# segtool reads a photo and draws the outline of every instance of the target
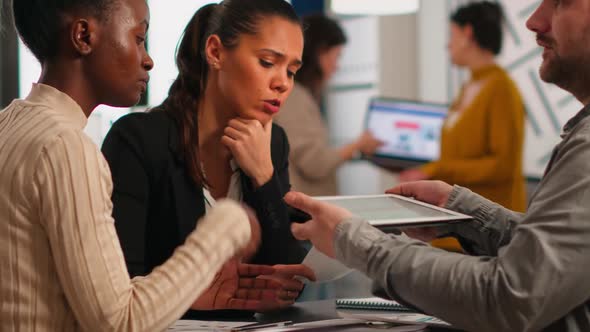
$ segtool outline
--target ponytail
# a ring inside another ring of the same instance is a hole
[[[204,50],[206,41],[209,35],[207,32],[210,20],[218,4],[210,4],[203,7],[194,15],[185,29],[180,43],[177,49],[177,54],[176,63],[179,70],[179,75],[177,78],[182,86],[193,92],[195,99],[199,99],[201,92],[204,91],[207,79],[208,68]]]
[[[185,164],[192,179],[197,185],[209,186],[203,173],[199,151],[198,118],[198,103],[205,88],[207,80],[208,66],[204,52],[204,48],[208,33],[209,22],[218,4],[209,4],[200,8],[193,16],[184,30],[180,43],[176,51],[176,63],[179,73],[169,90],[168,96],[160,106],[156,107],[151,111],[168,111],[178,126],[181,151]]]

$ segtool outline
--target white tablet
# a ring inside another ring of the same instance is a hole
[[[372,225],[378,227],[398,227],[438,225],[448,223],[466,221],[474,219],[470,216],[439,207],[410,198],[391,194],[385,194],[382,195],[340,196],[322,196],[313,198],[323,201],[345,208],[354,214],[368,221]]]

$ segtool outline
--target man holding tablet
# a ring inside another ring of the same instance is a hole
[[[562,140],[556,147],[543,179],[531,200],[526,214],[515,213],[465,189],[440,182],[419,182],[405,184],[388,191],[473,216],[473,221],[420,230],[407,230],[407,234],[424,240],[450,233],[460,240],[465,250],[474,256],[445,252],[422,242],[383,233],[341,207],[312,199],[300,193],[289,193],[285,198],[287,203],[310,214],[313,219],[305,224],[292,224],[292,231],[298,239],[310,239],[317,249],[369,275],[386,296],[449,322],[458,328],[473,331],[590,331],[590,191],[590,0],[542,0],[526,26],[537,34],[537,42],[544,49],[540,75],[544,81],[553,83],[572,94],[586,106],[564,126]]]
[[[447,224],[472,220],[470,216],[403,196],[390,194],[380,195],[342,196],[320,197],[314,197],[315,199],[326,202],[343,208],[351,212],[353,215],[369,222],[369,224],[383,230],[386,229],[396,229],[410,227],[439,226]]]

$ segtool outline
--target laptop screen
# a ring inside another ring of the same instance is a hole
[[[442,125],[447,113],[447,105],[400,100],[391,100],[378,98],[371,100],[366,120],[366,128],[377,138],[386,143],[376,151],[376,156],[410,161],[425,162],[438,159],[440,152],[440,137]]]

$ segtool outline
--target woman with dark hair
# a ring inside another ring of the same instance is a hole
[[[133,276],[145,275],[168,259],[185,240],[200,218],[210,212],[218,200],[226,197],[246,203],[254,209],[258,218],[261,245],[249,261],[261,264],[275,264],[276,274],[267,277],[281,285],[276,292],[278,299],[269,303],[270,309],[293,304],[304,284],[293,277],[301,276],[313,279],[313,271],[300,263],[306,253],[291,234],[288,210],[281,197],[290,189],[288,173],[288,141],[282,129],[271,122],[292,89],[294,76],[300,67],[303,39],[300,22],[291,5],[283,0],[226,0],[218,4],[207,5],[198,10],[187,25],[177,51],[176,61],[179,73],[163,103],[147,112],[127,115],[116,122],[106,137],[102,149],[112,171],[114,186],[113,196],[115,224],[125,256],[129,273]],[[233,308],[215,299],[218,293],[226,290],[223,282],[216,282],[190,308],[200,310]],[[203,312],[190,312],[190,316],[202,316]]]
[[[352,143],[336,148],[330,145],[327,127],[320,111],[320,106],[323,93],[327,83],[337,69],[338,59],[346,42],[346,37],[342,29],[337,22],[323,15],[311,15],[303,19],[305,43],[303,54],[303,65],[296,77],[296,83],[292,94],[285,104],[281,112],[275,118],[275,122],[284,128],[288,136],[291,149],[290,158],[290,176],[293,189],[312,195],[337,195],[336,169],[346,161],[351,159],[360,152],[368,155],[373,154],[381,143],[369,133],[364,133]]]
[[[419,168],[405,171],[400,174],[400,182],[430,179],[435,179],[464,186],[512,210],[523,212],[525,208],[525,183],[522,171],[522,153],[524,137],[524,110],[523,101],[515,84],[504,70],[495,63],[495,56],[500,53],[502,44],[502,11],[499,4],[488,1],[471,3],[457,9],[451,16],[450,41],[448,46],[451,60],[455,65],[469,69],[472,77],[463,87],[457,99],[451,104],[448,115],[442,129],[440,158]],[[458,243],[445,240],[434,243],[450,249],[458,249]]]
[[[16,100],[0,113],[0,250],[0,329],[10,331],[161,331],[178,319],[211,282],[223,264],[248,243],[251,233],[248,215],[238,204],[227,201],[218,203],[195,229],[187,229],[186,241],[156,270],[142,278],[129,279],[113,221],[111,197],[112,183],[109,168],[98,149],[83,132],[88,117],[99,104],[128,107],[137,103],[145,89],[153,63],[146,51],[144,42],[149,24],[149,12],[145,0],[86,0],[54,1],[18,0],[13,3],[13,15],[18,34],[43,66],[41,76],[25,100]],[[248,266],[253,275],[273,273],[272,267]],[[248,307],[261,301],[250,301],[244,294],[241,299],[230,299]]]

